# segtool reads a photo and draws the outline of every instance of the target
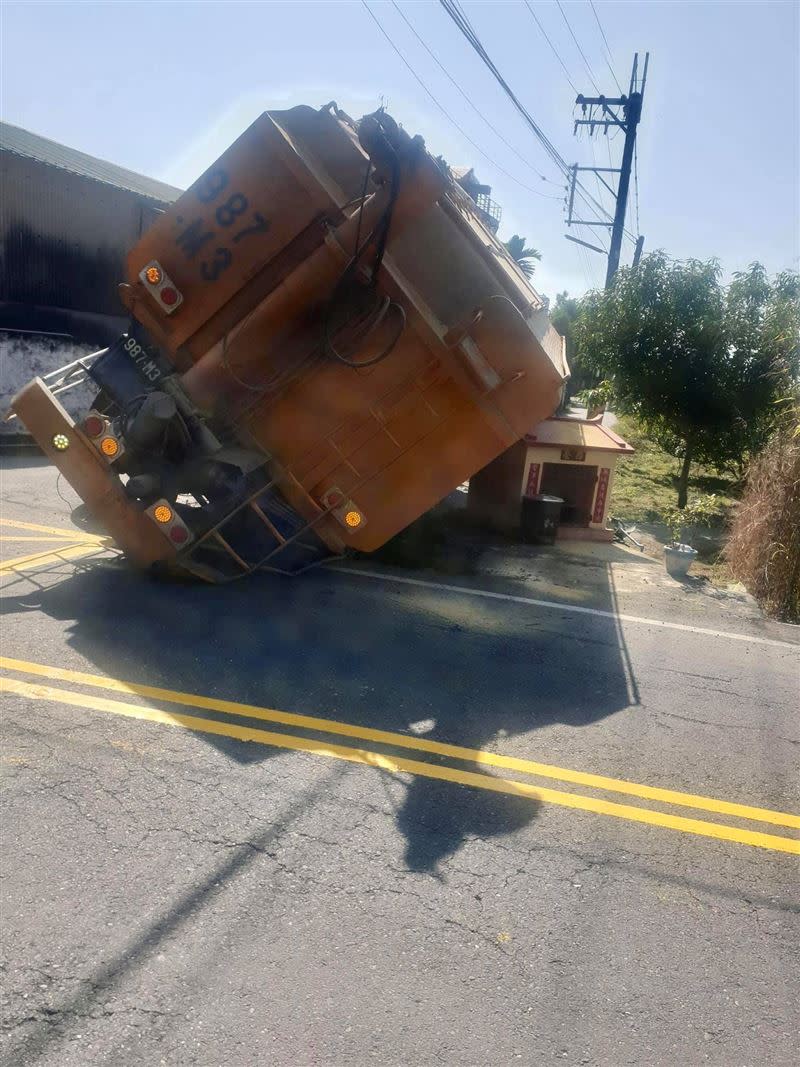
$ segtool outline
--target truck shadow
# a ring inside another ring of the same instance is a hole
[[[555,726],[583,728],[639,701],[623,641],[613,619],[528,607],[503,600],[481,599],[425,586],[394,585],[326,568],[292,580],[266,575],[223,587],[157,584],[119,564],[87,564],[58,581],[26,574],[25,583],[36,580],[36,590],[5,596],[2,613],[12,616],[32,610],[64,625],[64,641],[99,672],[120,679],[441,741],[471,749],[512,750],[505,740]],[[432,872],[468,838],[501,836],[520,829],[536,818],[537,801],[414,774],[405,784],[395,823],[405,839],[405,862],[411,870]],[[282,750],[204,733],[203,739],[234,761],[255,764]],[[586,602],[602,611],[616,610],[608,563],[594,569]],[[519,582],[490,580],[493,589],[536,597],[543,593]],[[392,754],[393,748],[327,734],[323,739]],[[439,765],[439,757],[396,747],[395,753]],[[232,721],[273,730],[274,725],[240,717]],[[488,768],[457,760],[456,766],[486,774]],[[167,711],[186,711],[176,704],[162,704]],[[532,743],[524,752],[535,759]]]

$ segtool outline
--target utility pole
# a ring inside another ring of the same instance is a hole
[[[640,121],[650,53],[645,54],[641,83],[638,79],[638,52],[634,58],[628,94],[617,97],[586,97],[580,93],[576,100],[584,117],[575,121],[574,132],[580,127],[587,126],[592,137],[598,127],[603,128],[606,136],[610,127],[620,128],[626,134],[620,167],[590,167],[574,165],[572,169],[567,224],[609,228],[611,237],[605,286],[609,287],[619,265],[630,182],[638,125]],[[573,216],[576,187],[579,172],[593,172],[615,198],[615,214],[612,222],[581,220]],[[640,235],[636,244],[633,266],[637,265],[641,256],[644,239]],[[619,175],[616,189],[603,178],[602,174]],[[575,238],[568,238],[595,250],[596,247]]]

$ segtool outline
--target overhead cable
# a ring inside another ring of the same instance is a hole
[[[638,148],[636,144],[634,144],[634,178],[635,200],[636,228],[637,238],[640,234],[639,205],[639,191],[638,168]]]
[[[546,177],[509,142],[499,131],[496,126],[474,103],[459,83],[451,74],[417,31],[395,0],[391,0],[393,5],[415,37],[472,109],[499,139],[524,163],[543,181],[560,186],[560,183]]]
[[[547,153],[559,169],[565,174],[569,168],[554,146],[516,96],[495,65],[484,48],[468,20],[460,10],[456,0],[439,0],[447,13],[456,24],[471,46],[490,70],[518,111],[543,145]]]
[[[575,44],[582,58],[585,65],[591,81],[596,91],[600,96],[600,90],[591,67],[566,15],[560,0],[555,0]]]
[[[553,44],[537,16],[529,0],[525,0],[525,4],[530,14],[556,57],[562,68],[569,84],[577,96],[579,93],[561,56]]]
[[[607,56],[606,62],[617,86],[620,95],[623,95],[623,91],[614,69],[613,64],[613,58],[608,41],[594,4],[593,0],[589,0],[596,22],[602,36],[603,41],[605,45]]]
[[[494,63],[455,0],[440,0],[440,2],[475,52],[493,75],[533,133],[539,140],[552,160],[567,178],[571,178],[571,169],[530,113],[520,101]],[[594,216],[603,221],[611,221],[611,217],[579,180],[575,179],[576,195],[580,196]]]
[[[362,4],[384,37],[418,83],[436,106],[448,120],[475,149],[493,166],[517,184],[528,191],[540,196],[561,201],[562,197],[542,192],[521,181],[499,164],[475,142],[456,120],[439,101],[432,91],[419,75],[403,53],[392,39],[370,7],[366,0],[362,0]]]

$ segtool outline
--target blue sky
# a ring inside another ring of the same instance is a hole
[[[304,103],[319,105],[333,99],[355,118],[385,102],[395,118],[453,164],[472,164],[504,209],[501,237],[520,232],[544,254],[534,284],[550,297],[563,287],[576,294],[603,281],[605,258],[566,242],[562,202],[527,191],[526,187],[560,197],[560,174],[437,2],[397,0],[402,12],[490,122],[484,124],[439,69],[389,1],[370,0],[373,12],[437,99],[486,155],[486,159],[441,113],[382,36],[360,2],[160,2],[48,3],[5,0],[2,10],[2,118],[66,144],[180,186],[188,185],[261,111]],[[800,229],[798,181],[799,17],[794,1],[735,2],[595,1],[620,81],[627,88],[633,52],[650,50],[651,62],[639,141],[639,215],[647,249],[662,248],[676,257],[719,257],[728,273],[758,258],[772,271],[799,265]],[[461,2],[498,67],[568,163],[592,164],[592,144],[572,137],[574,94],[562,69],[523,2]],[[562,1],[563,9],[602,91],[616,91],[592,9],[586,0]],[[543,0],[531,4],[579,90],[592,94],[592,81],[556,2]],[[550,181],[544,182],[497,137],[497,132]],[[608,165],[607,145],[601,137],[595,147],[599,165]],[[633,197],[627,227],[637,230]],[[622,137],[609,144],[617,164]]]

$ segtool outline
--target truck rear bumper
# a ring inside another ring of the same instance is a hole
[[[129,559],[139,567],[147,568],[157,561],[173,561],[176,555],[175,549],[149,518],[127,496],[119,477],[40,379],[36,377],[13,398],[11,407],[24,423],[45,455],[62,474],[85,503],[92,516],[99,522]],[[66,440],[66,447],[57,448],[53,442],[58,436]]]

